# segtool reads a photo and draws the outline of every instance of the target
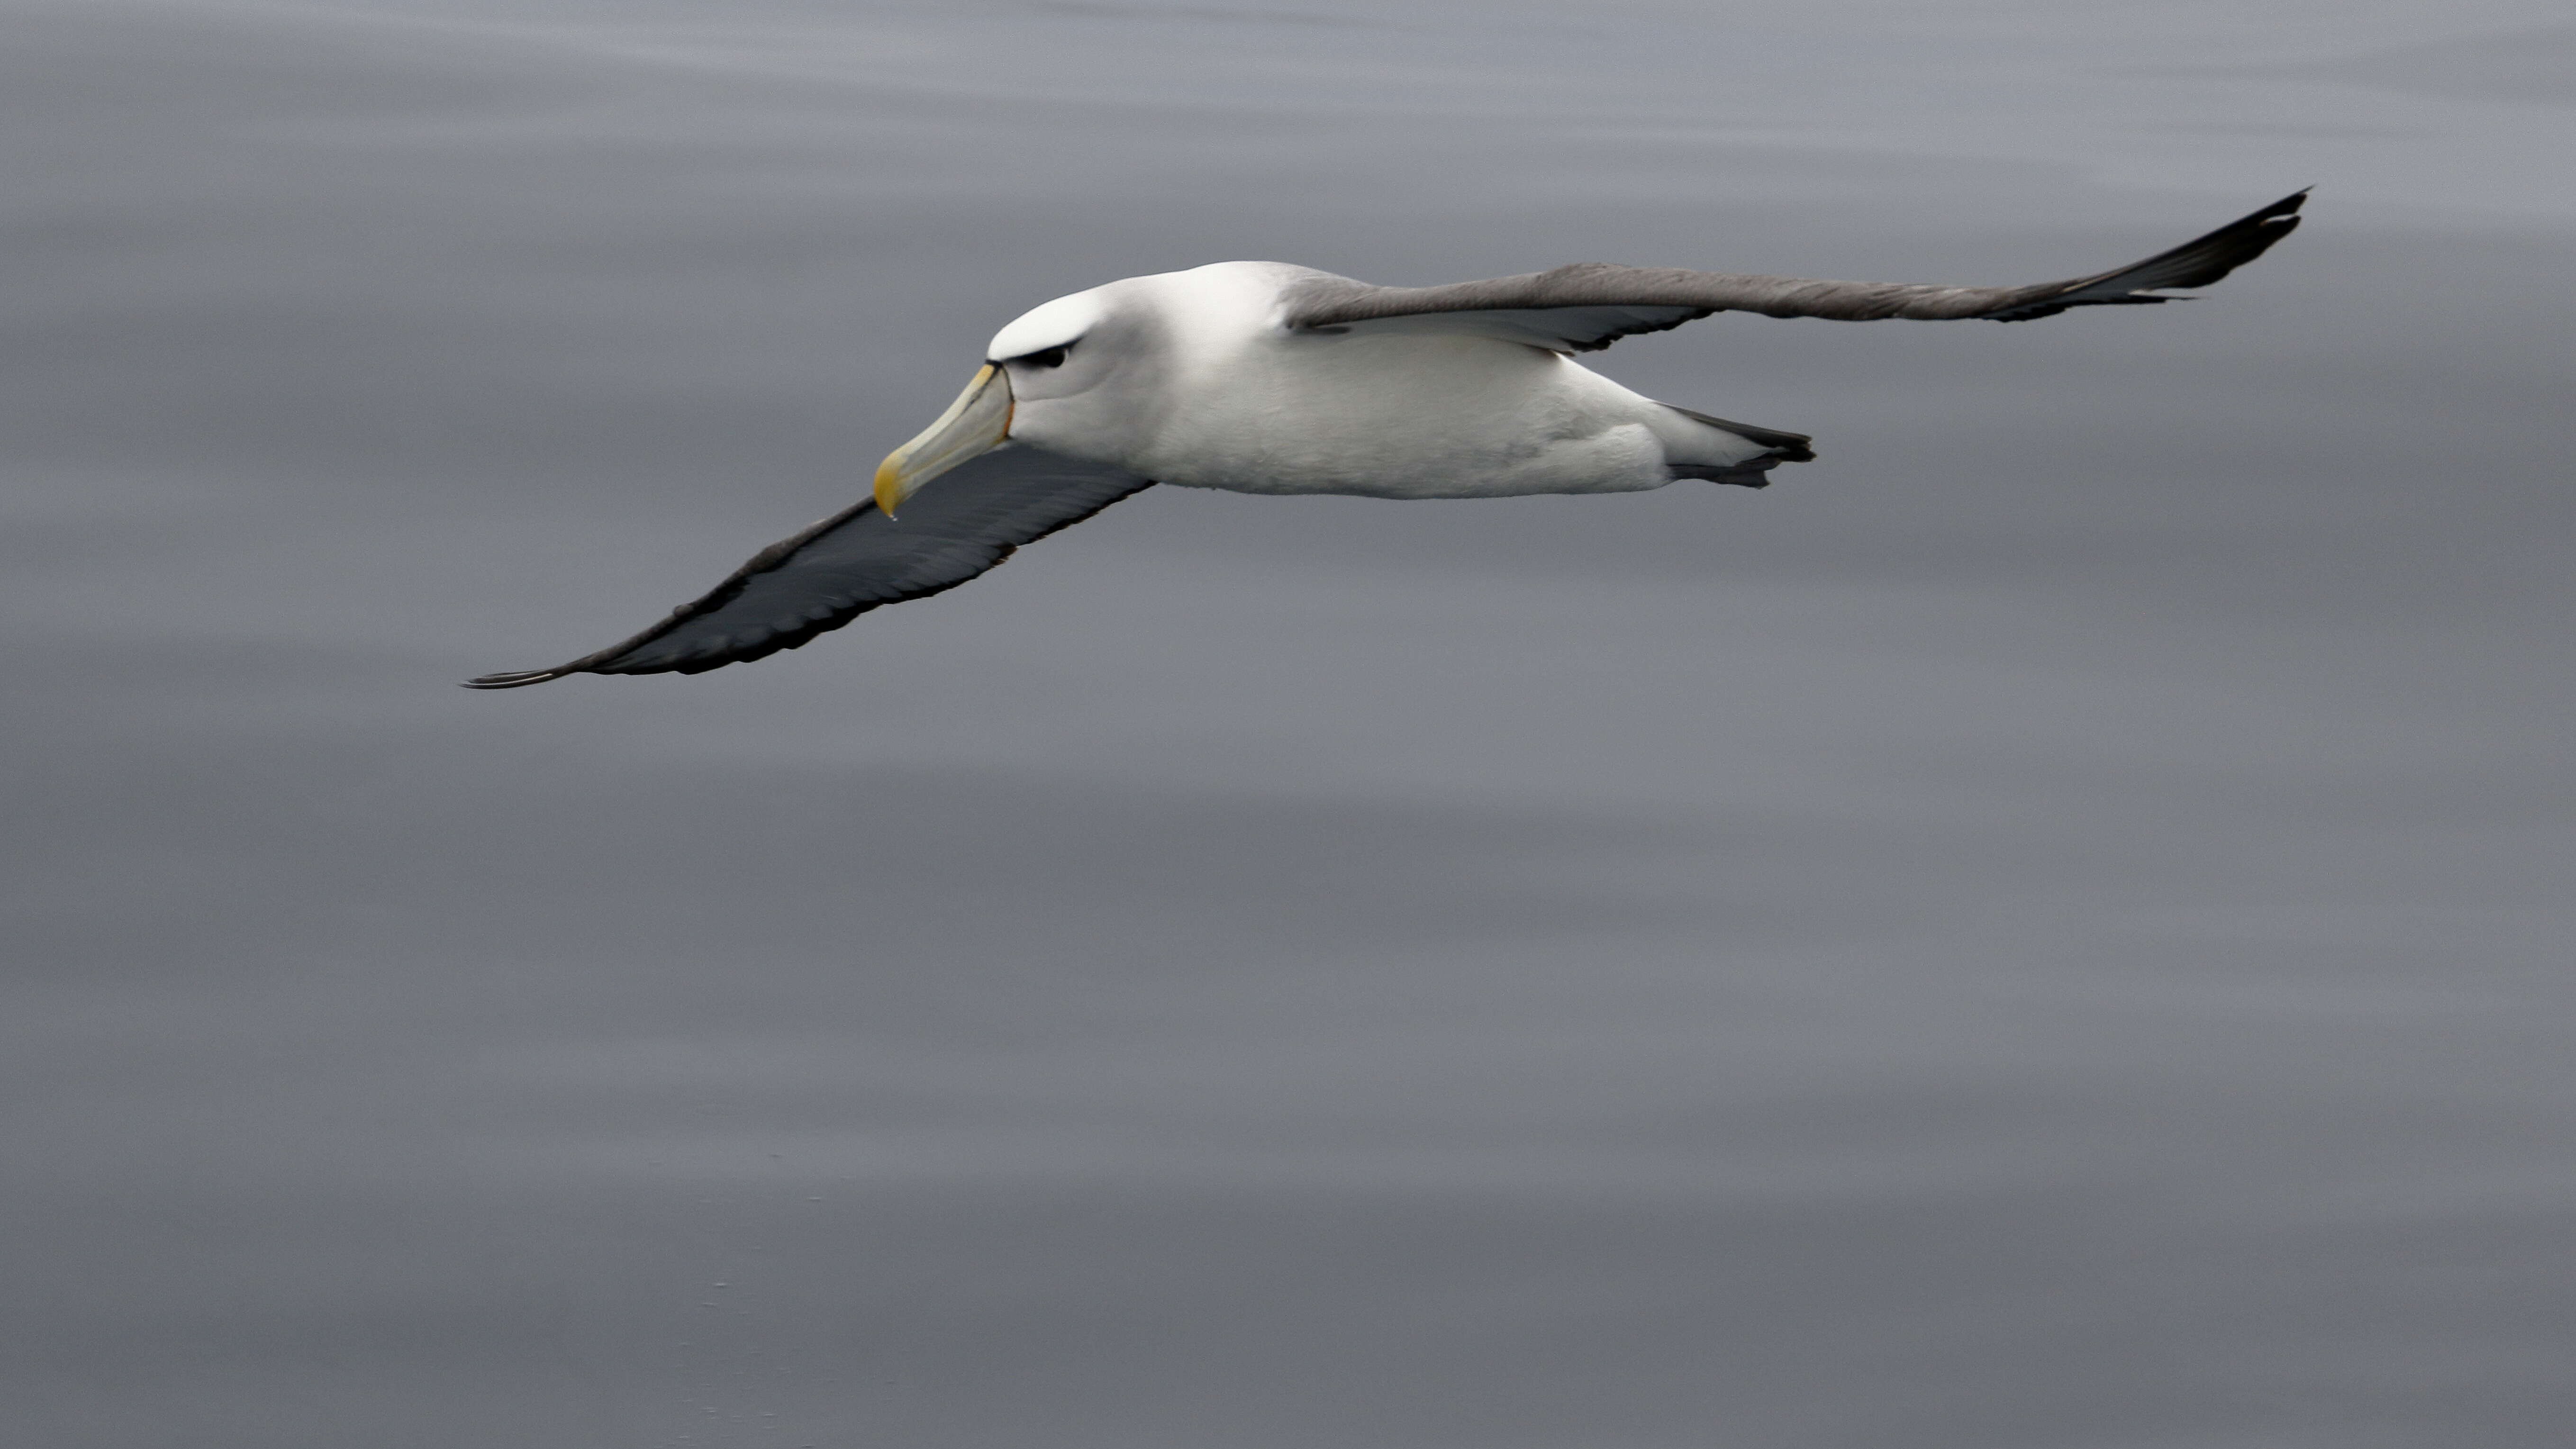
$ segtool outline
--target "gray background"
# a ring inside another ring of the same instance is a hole
[[[5,1436],[59,1446],[1047,1445],[1074,1448],[2500,1449],[2562,1444],[2576,1418],[2576,991],[2571,991],[2569,338],[2576,335],[2576,31],[2547,3],[1049,4],[9,2],[0,16],[0,414],[7,680]],[[2026,282],[2129,261],[2314,182],[2310,227],[2201,302],[2007,326],[1718,321],[1621,345],[1604,370],[1673,402],[1819,436],[1775,489],[1419,505],[1152,492],[970,585],[746,669],[478,696],[455,679],[580,654],[644,624],[765,542],[849,501],[1027,305],[1116,276],[1250,256],[1417,284],[1593,259],[1899,280]]]

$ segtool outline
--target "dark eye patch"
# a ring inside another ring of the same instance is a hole
[[[1067,358],[1070,343],[1022,355],[1011,360],[1035,368],[1053,368],[1062,365]]]

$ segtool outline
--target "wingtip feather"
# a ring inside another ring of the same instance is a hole
[[[463,682],[461,687],[479,690],[491,690],[517,688],[544,682],[564,676],[573,671],[561,668],[547,670],[504,672],[480,676]]]

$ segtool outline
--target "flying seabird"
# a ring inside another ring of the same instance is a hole
[[[871,497],[759,552],[715,589],[633,638],[551,669],[482,675],[470,688],[509,689],[576,674],[698,673],[799,646],[873,608],[941,592],[993,568],[1015,550],[1157,483],[1261,494],[1329,493],[1412,499],[1642,491],[1693,478],[1760,489],[1775,465],[1812,459],[1809,436],[1739,423],[1651,400],[1575,362],[1572,355],[1730,310],[1776,317],[2031,320],[2081,306],[2164,303],[2163,290],[2210,285],[2259,255],[2297,226],[2304,190],[2188,243],[2129,266],[2070,280],[2001,288],[1865,283],[1596,264],[1426,288],[1382,287],[1286,263],[1236,261],[1117,281],[1040,305],[1000,330],[966,389],[934,424],[883,461]]]

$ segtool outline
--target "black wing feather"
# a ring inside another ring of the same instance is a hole
[[[551,669],[490,674],[467,682],[477,689],[511,689],[576,674],[698,673],[795,648],[873,608],[943,592],[991,570],[1021,546],[1083,520],[1152,483],[1119,470],[1020,447],[983,455],[932,481],[908,502],[899,519],[890,519],[868,500],[761,550],[715,589],[630,639]]]

